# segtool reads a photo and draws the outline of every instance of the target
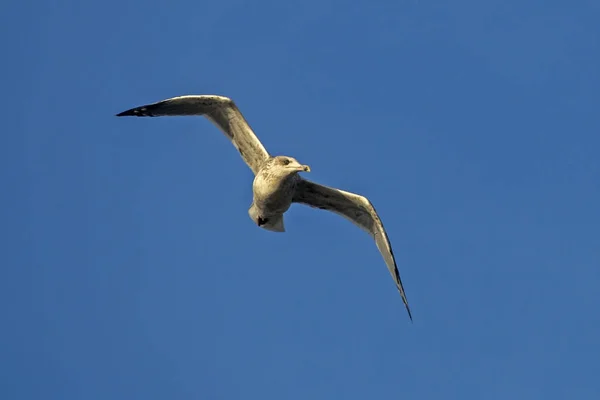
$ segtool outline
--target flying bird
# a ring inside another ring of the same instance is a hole
[[[390,242],[380,218],[372,204],[366,197],[357,194],[326,186],[305,179],[298,174],[310,171],[310,166],[299,163],[294,157],[281,155],[271,156],[257,137],[234,102],[229,98],[216,95],[188,95],[176,97],[137,107],[121,112],[117,116],[155,117],[162,116],[204,116],[219,128],[228,138],[255,175],[252,186],[253,200],[248,212],[251,219],[261,228],[275,232],[285,232],[284,214],[294,202],[333,212],[349,220],[370,234],[373,238],[395,282],[411,321],[412,317]]]

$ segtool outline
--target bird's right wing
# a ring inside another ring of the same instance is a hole
[[[171,116],[204,116],[212,122],[228,137],[239,152],[246,163],[256,175],[265,161],[269,158],[269,154],[257,137],[235,104],[230,98],[214,95],[189,95],[176,97],[130,109],[120,113],[116,116],[136,116],[140,117]]]
[[[383,257],[388,269],[392,276],[411,320],[412,316],[389,239],[382,223],[374,207],[366,197],[356,194],[318,184],[301,178],[297,184],[293,202],[304,204],[312,207],[330,211],[342,216],[369,233],[374,239],[378,249]]]

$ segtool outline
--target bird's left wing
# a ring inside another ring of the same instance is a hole
[[[375,209],[369,200],[363,196],[318,184],[301,178],[297,184],[293,202],[304,204],[312,207],[331,211],[346,218],[370,234],[374,239],[396,284],[408,313],[412,322],[412,317],[390,242],[382,223]]]
[[[141,117],[146,116],[150,117],[161,116],[204,116],[216,125],[230,140],[239,152],[244,160],[256,175],[260,169],[261,165],[269,158],[269,154],[257,137],[235,104],[230,98],[214,95],[188,95],[176,97],[130,109],[120,113],[116,116],[136,116]]]

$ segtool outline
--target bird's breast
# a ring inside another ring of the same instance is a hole
[[[255,178],[253,184],[253,199],[256,206],[266,214],[280,214],[286,211],[290,208],[295,187],[295,180],[287,177],[280,178],[280,177],[258,174]]]

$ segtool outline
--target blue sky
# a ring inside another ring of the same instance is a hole
[[[2,399],[378,399],[599,399],[600,277],[600,75],[600,8],[595,1],[363,1],[185,1],[71,2],[12,2],[5,5],[0,20],[3,128],[1,154],[0,386]],[[390,236],[415,320],[411,325],[386,267],[369,236],[336,215],[294,205],[286,217],[286,235],[257,229],[249,218],[252,174],[224,136],[204,118],[115,118],[115,112],[177,95],[206,93],[232,96],[271,154],[289,154],[312,167],[312,180],[368,196],[377,208]]]

